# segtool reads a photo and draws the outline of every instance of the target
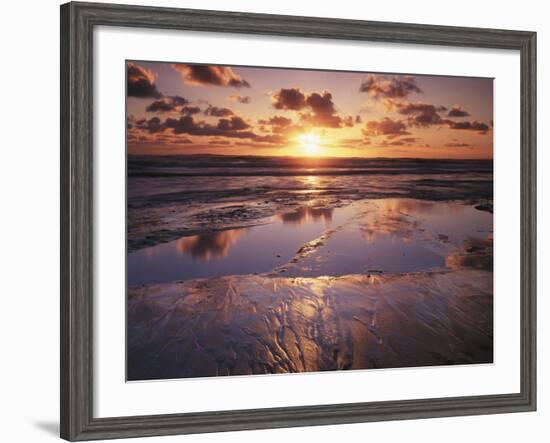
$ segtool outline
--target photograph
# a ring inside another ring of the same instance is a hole
[[[550,303],[545,300],[550,284],[550,199],[543,196],[550,187],[550,133],[542,122],[550,122],[550,15],[547,3],[533,0],[504,4],[466,0],[458,6],[396,0],[386,6],[350,0],[335,2],[187,0],[81,0],[5,2],[2,26],[3,133],[2,206],[3,291],[1,404],[4,418],[0,440],[9,443],[107,442],[196,443],[327,443],[369,440],[384,443],[540,442],[549,431],[550,385],[539,377],[550,370]]]
[[[410,73],[363,72],[126,60],[126,228],[127,260],[126,375],[128,381],[456,365],[493,364],[493,78],[425,75]]]

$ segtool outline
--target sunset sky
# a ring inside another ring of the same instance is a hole
[[[493,158],[493,79],[282,69],[143,62],[127,62],[127,77],[128,153],[133,154],[190,154],[315,156],[454,158]]]

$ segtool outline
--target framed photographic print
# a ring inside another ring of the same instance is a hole
[[[535,33],[528,32],[68,2],[61,7],[61,436],[70,441],[524,411],[536,408],[535,179],[536,90]]]

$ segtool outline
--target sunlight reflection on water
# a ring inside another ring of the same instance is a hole
[[[345,275],[355,273],[382,272],[398,273],[439,269],[446,267],[446,256],[463,241],[469,238],[485,239],[492,234],[492,215],[457,202],[437,202],[409,199],[382,199],[357,202],[341,208],[329,208],[312,205],[281,213],[267,220],[265,224],[247,228],[225,230],[184,237],[177,240],[134,251],[128,255],[128,285],[159,283],[201,277],[261,273],[278,270],[288,276]],[[322,236],[306,254],[297,254],[302,246]]]

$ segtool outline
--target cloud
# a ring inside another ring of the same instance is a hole
[[[265,125],[280,126],[284,126],[282,127],[288,126],[292,124],[292,120],[283,116],[274,116],[267,119],[262,119],[257,122],[260,124]]]
[[[306,95],[301,92],[299,88],[287,88],[289,89],[282,88],[271,97],[273,107],[277,109],[286,110],[293,110],[298,111],[303,109],[306,105]]]
[[[250,86],[249,82],[245,80],[235,73],[230,67],[205,65],[172,64],[172,68],[180,73],[183,81],[188,84],[196,86],[204,86],[209,85],[240,88],[243,87],[249,88]]]
[[[405,143],[411,143],[411,144],[419,142],[417,141],[419,140],[415,137],[405,137],[399,140],[403,141]]]
[[[438,113],[447,111],[447,108],[443,106],[436,106],[431,104],[416,102],[418,103],[405,102],[389,99],[384,102],[388,110],[392,110],[402,115],[408,116],[407,122],[411,125],[421,127],[425,127],[433,125],[439,125],[445,123],[445,122]]]
[[[368,93],[372,97],[376,99],[383,98],[404,98],[413,93],[422,93],[422,91],[417,85],[414,77],[410,76],[387,76],[370,74],[360,85],[359,91]]]
[[[227,97],[229,100],[237,102],[243,104],[247,104],[251,103],[251,97],[247,96],[235,95],[231,95]]]
[[[215,125],[204,121],[197,120],[191,115],[187,114],[177,118],[169,117],[162,121],[157,117],[148,120],[142,119],[137,122],[132,120],[134,128],[128,131],[128,142],[168,143],[172,140],[179,143],[202,143],[202,141],[192,140],[183,136],[205,137],[207,143],[215,136],[217,145],[226,145],[230,139],[244,139],[249,147],[281,146],[288,140],[286,135],[273,133],[262,135],[257,134],[251,129],[251,125],[241,117],[234,115],[228,118],[220,118]]]
[[[127,67],[127,94],[129,97],[148,98],[159,98],[163,95],[158,90],[155,83],[155,75],[149,70],[131,62],[128,62]]]
[[[216,136],[232,138],[257,138],[256,134],[250,131],[243,131],[251,126],[240,117],[234,115],[229,119],[220,119],[216,125],[214,125],[201,121],[195,121],[192,115],[186,115],[177,119],[171,118],[167,118],[164,123],[164,127],[171,129],[176,134],[186,134],[200,136]]]
[[[372,143],[370,139],[366,138],[346,138],[338,141],[334,146],[335,147],[344,147],[348,148],[357,149],[362,148],[366,146],[370,146]]]
[[[270,129],[272,133],[277,134],[282,134],[284,133],[288,134],[296,130],[297,130],[298,126],[293,124],[292,119],[282,116],[275,115],[267,119],[261,119],[257,121],[261,125],[259,130],[267,133]]]
[[[357,149],[375,145],[375,146],[387,148],[398,147],[430,147],[426,144],[421,144],[419,139],[415,137],[402,137],[397,139],[387,137],[381,141],[374,142],[369,138],[359,138],[343,139],[339,141],[336,146],[338,147],[357,148]]]
[[[181,109],[181,113],[191,115],[200,113],[202,111],[200,107],[196,106],[183,106]]]
[[[407,124],[411,126],[422,127],[426,127],[434,125],[446,125],[452,129],[476,131],[484,135],[490,128],[486,123],[475,121],[456,121],[441,117],[440,113],[448,111],[445,106],[437,106],[430,104],[418,102],[414,103],[389,99],[386,99],[384,103],[387,109],[397,112],[398,114],[407,116]],[[448,115],[459,116],[464,116],[469,115],[465,110],[455,105],[448,113]]]
[[[142,118],[137,120],[131,115],[128,118],[128,122],[127,141],[130,143],[145,143],[153,145],[163,145],[190,144],[194,143],[191,139],[181,134],[177,134],[167,131],[167,126],[160,118],[156,116],[149,119]]]
[[[174,95],[176,96],[169,96],[168,98],[171,102],[172,103],[177,106],[181,106],[189,104],[189,100],[188,100],[185,98],[178,95]]]
[[[140,119],[135,122],[135,127],[139,129],[143,130],[149,133],[156,133],[164,131],[166,129],[161,122],[160,118],[156,117],[152,117],[151,119]]]
[[[307,96],[306,100],[306,104],[312,112],[303,114],[301,116],[302,121],[315,126],[321,127],[338,128],[344,125],[347,126],[353,126],[353,118],[345,120],[336,114],[336,110],[332,98],[332,93],[325,91],[321,94],[314,92]]]
[[[175,110],[176,108],[174,105],[164,100],[158,100],[153,102],[146,107],[146,112],[170,112]]]
[[[342,125],[346,127],[353,127],[357,119],[352,116],[347,116],[342,119]]]
[[[463,109],[459,106],[458,105],[454,105],[449,111],[447,115],[450,117],[466,117],[470,115],[467,111]]]
[[[306,103],[311,109],[315,114],[326,114],[328,115],[336,113],[332,99],[332,93],[325,91],[321,94],[317,93],[313,93],[308,96],[306,100]]]
[[[304,113],[300,115],[301,120],[304,124],[318,127],[335,128],[339,128],[343,126],[353,126],[353,117],[351,120],[347,119],[342,119],[340,116],[332,114],[326,114]]]
[[[184,136],[180,135],[165,134],[161,134],[156,136],[153,140],[155,144],[167,144],[171,145],[176,144],[193,144],[192,140]]]
[[[365,136],[391,136],[410,135],[410,133],[406,131],[406,125],[400,120],[393,120],[387,117],[380,120],[374,120],[368,121],[362,131]]]
[[[456,122],[448,120],[446,122],[451,129],[462,130],[476,131],[480,133],[480,134],[484,134],[488,132],[490,128],[486,123],[476,121],[470,122],[472,121]]]
[[[383,141],[379,144],[379,146],[384,147],[388,147],[411,146],[418,146],[418,138],[414,137],[401,137],[403,138],[395,139],[387,139]]]
[[[448,147],[454,148],[465,147],[470,147],[471,145],[467,143],[451,142],[449,143],[447,143],[443,146]]]
[[[177,106],[181,106],[185,105],[189,103],[189,101],[183,97],[179,96],[168,96],[158,100],[154,101],[146,107],[146,112],[155,112],[159,113],[176,111]]]
[[[228,108],[219,107],[210,105],[205,109],[204,113],[207,115],[217,117],[226,117],[234,114],[232,110]]]
[[[217,128],[225,131],[229,130],[233,130],[237,131],[247,129],[251,126],[242,118],[238,116],[232,116],[230,119],[223,118],[218,121]]]
[[[255,146],[262,146],[262,144],[268,144],[272,146],[285,144],[287,140],[285,136],[278,134],[269,134],[267,135],[259,135],[255,136],[253,140],[257,143],[261,143],[260,144]]]
[[[209,145],[218,146],[227,146],[232,144],[230,141],[221,139],[211,139],[213,140],[209,140],[208,143]]]
[[[208,129],[199,123],[197,123],[191,115],[187,115],[177,119],[173,118],[169,118],[164,122],[164,126],[173,130],[174,133],[178,134],[182,134],[184,133],[194,135],[219,135],[217,134],[212,134],[208,133]],[[205,131],[203,134],[203,130]]]
[[[274,108],[282,110],[303,111],[300,115],[302,123],[313,126],[331,128],[339,128],[345,126],[349,127],[354,125],[354,116],[342,117],[338,115],[330,92],[324,91],[321,93],[314,92],[309,94],[304,93],[298,88],[283,88],[271,95],[272,104]]]

